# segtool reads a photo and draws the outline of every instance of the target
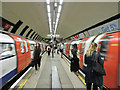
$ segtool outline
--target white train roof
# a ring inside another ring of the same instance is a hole
[[[106,34],[104,33],[98,36],[97,37],[94,42],[98,44],[99,40]]]
[[[70,44],[80,44],[78,43],[82,40],[77,40],[79,41],[74,41]]]
[[[5,43],[14,43],[14,41],[12,37],[6,34],[2,33],[0,33],[0,42]]]
[[[31,44],[36,44],[36,42],[31,40],[29,40],[27,41]]]

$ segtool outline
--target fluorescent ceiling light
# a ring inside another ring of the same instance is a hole
[[[61,12],[62,7],[63,6],[59,5],[58,10],[58,12]]]
[[[51,18],[51,13],[48,13],[48,18]]]
[[[51,18],[49,18],[49,22],[51,22]]]
[[[54,6],[57,7],[57,3],[54,3]]]
[[[50,5],[47,5],[47,9],[49,13],[50,11]]]
[[[56,23],[58,23],[59,19],[58,17],[56,20]]]
[[[60,4],[64,3],[63,2],[63,0],[60,0]]]
[[[57,13],[57,18],[61,17],[60,16],[60,13]]]
[[[60,35],[58,34],[54,35],[57,37],[60,37]]]
[[[47,4],[50,4],[50,0],[46,0]]]
[[[46,35],[49,37],[50,37],[53,35],[51,34]]]

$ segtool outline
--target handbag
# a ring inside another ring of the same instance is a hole
[[[93,70],[96,74],[104,76],[102,75],[106,75],[106,73],[104,69],[100,63],[99,62],[95,62],[97,61],[97,54],[96,52],[95,59],[96,61],[93,63]]]
[[[30,64],[31,67],[34,67],[35,64],[33,59]]]

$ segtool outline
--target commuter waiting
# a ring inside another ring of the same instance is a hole
[[[64,47],[64,43],[62,43],[60,47],[61,57],[62,59],[63,57],[62,56]]]
[[[37,74],[38,69],[37,68],[37,64],[40,69],[41,56],[40,54],[41,52],[40,45],[41,44],[37,43],[35,49],[34,48],[33,59],[34,63],[36,72]]]
[[[97,44],[96,43],[92,43],[89,48],[86,54],[85,55],[85,64],[87,64],[86,72],[85,81],[87,86],[87,90],[91,90],[91,86],[93,82],[93,90],[98,90],[98,88],[99,86],[101,90],[102,89],[103,81],[103,76],[101,75],[96,74],[93,70],[93,63],[96,62],[100,63],[103,67],[104,62],[101,58],[101,57],[100,53],[98,53],[96,52]],[[97,62],[96,60],[96,54],[97,55]]]
[[[47,48],[48,56],[50,56],[51,48],[48,44]]]
[[[12,52],[12,47],[8,47],[5,51],[0,54],[0,57],[5,56],[13,55],[12,54],[11,50]]]
[[[73,56],[73,58],[71,60],[71,73],[73,70],[76,75],[78,73],[79,65],[79,60],[77,56],[77,44],[74,44],[73,46],[73,50],[72,48],[71,52]]]

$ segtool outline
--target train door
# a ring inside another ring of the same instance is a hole
[[[25,61],[26,59],[25,63],[26,61],[26,67],[30,62],[31,61],[30,54],[30,45],[27,39],[23,39],[24,41],[25,54]]]
[[[68,57],[71,58],[70,54],[71,50],[70,46],[72,42],[71,40],[68,45]]]
[[[73,56],[71,52],[73,43],[75,41],[71,42],[69,52],[69,58],[71,59]]]
[[[78,46],[79,48],[78,47],[80,57],[79,55],[80,58],[79,63],[80,68],[83,69],[83,56],[85,45],[85,43],[88,38],[84,38],[86,39],[81,40]]]

